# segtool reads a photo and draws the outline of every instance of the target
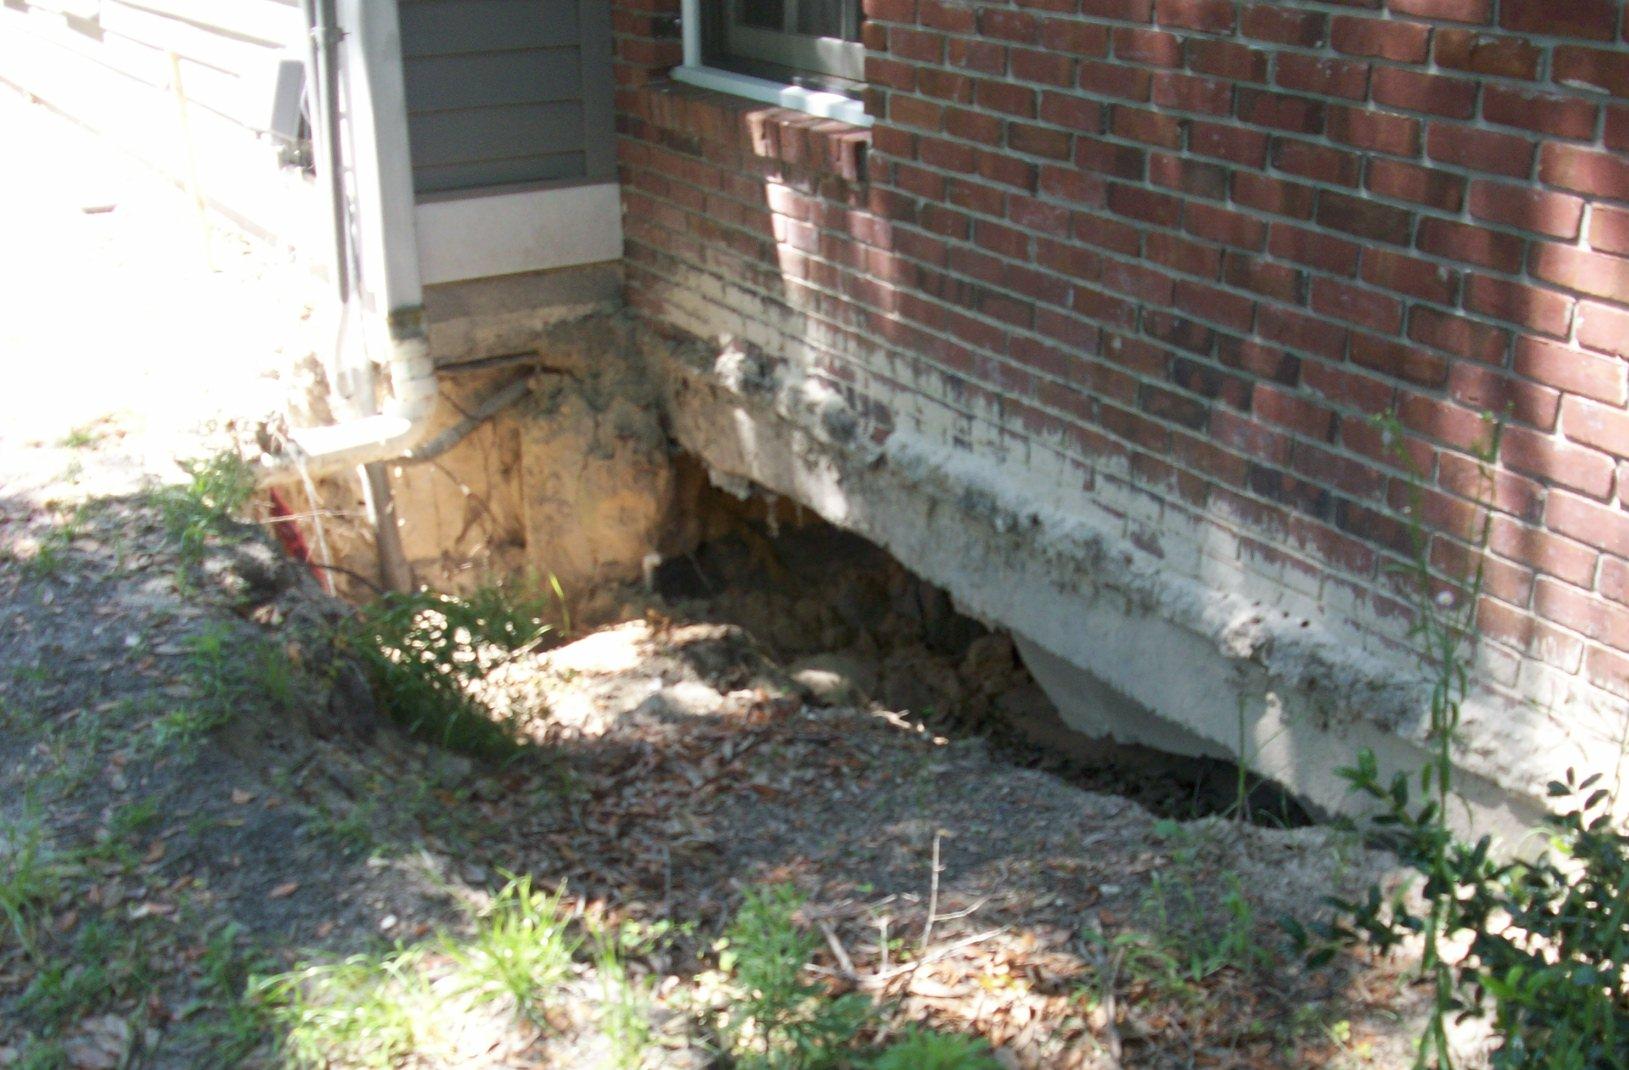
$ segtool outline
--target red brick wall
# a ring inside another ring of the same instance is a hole
[[[1250,575],[1300,591],[1394,639],[1403,611],[1387,561],[1406,548],[1406,482],[1366,417],[1396,408],[1429,486],[1424,508],[1434,562],[1449,573],[1463,566],[1476,523],[1474,446],[1486,432],[1478,411],[1508,409],[1483,616],[1494,683],[1533,695],[1536,674],[1629,696],[1629,500],[1629,28],[1612,0],[1357,0],[1351,4],[1217,0],[1023,0],[1017,4],[866,0],[870,133],[664,82],[660,74],[679,58],[676,0],[617,0],[619,103],[630,303],[688,331],[730,331],[839,384],[882,435],[907,423],[938,427],[958,446],[1015,463],[1044,452],[1103,502],[1152,502],[1127,514],[1130,539],[1156,553],[1175,530],[1233,554]]]

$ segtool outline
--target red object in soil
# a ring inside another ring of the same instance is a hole
[[[304,564],[325,590],[329,589],[326,575],[312,560],[307,542],[298,524],[293,518],[293,512],[277,488],[270,488],[268,492],[273,520],[273,531],[287,554]]]

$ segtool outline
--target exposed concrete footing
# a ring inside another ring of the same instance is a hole
[[[1177,752],[1235,760],[1326,812],[1351,812],[1358,804],[1336,772],[1365,747],[1374,751],[1383,770],[1415,770],[1422,763],[1419,729],[1402,711],[1424,709],[1418,682],[1396,666],[1341,665],[1335,637],[1318,639],[1314,625],[1277,644],[1235,641],[1229,620],[1261,625],[1261,612],[1215,591],[1155,592],[1165,577],[1133,574],[1132,560],[1072,524],[1073,516],[1048,514],[1051,497],[1035,488],[1007,487],[1010,505],[1002,503],[999,474],[957,468],[957,459],[896,431],[878,446],[831,395],[753,357],[654,338],[645,347],[664,381],[670,430],[683,448],[700,458],[721,482],[750,481],[813,509],[830,522],[879,543],[908,568],[950,592],[963,612],[1013,632],[1032,671],[1072,725],[1083,732]],[[1467,770],[1456,780],[1471,809],[1469,823],[1513,837],[1531,827],[1539,812],[1530,798]]]

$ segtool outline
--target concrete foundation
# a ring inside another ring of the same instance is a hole
[[[672,433],[680,445],[706,463],[719,481],[749,481],[803,504],[831,522],[882,545],[908,568],[949,591],[962,612],[1014,632],[1030,668],[1073,726],[1086,733],[1188,754],[1231,759],[1275,781],[1323,812],[1348,812],[1357,804],[1336,772],[1365,747],[1374,750],[1384,770],[1415,770],[1421,765],[1427,686],[1416,664],[1379,659],[1317,619],[1259,603],[1164,572],[1158,560],[1112,538],[1069,511],[1058,487],[1036,485],[1032,472],[1003,470],[897,429],[878,439],[836,391],[738,344],[717,346],[648,334],[641,337],[646,358],[660,373]],[[1556,754],[1504,753],[1485,735],[1465,750],[1459,783],[1475,826],[1519,836],[1540,814],[1527,775],[1555,760]]]

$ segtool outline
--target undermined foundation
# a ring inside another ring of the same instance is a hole
[[[1307,607],[1265,605],[1167,573],[1157,552],[1118,542],[1069,509],[1029,470],[1003,471],[851,406],[842,391],[740,342],[711,343],[657,332],[618,312],[535,322],[529,349],[499,353],[526,332],[519,327],[465,342],[440,368],[447,426],[517,378],[529,383],[527,394],[434,462],[392,468],[397,523],[416,581],[455,590],[499,577],[553,578],[579,621],[648,610],[651,598],[718,598],[734,567],[817,588],[844,573],[836,537],[806,535],[813,517],[863,542],[914,589],[942,592],[934,609],[919,601],[919,635],[863,656],[878,637],[781,591],[782,603],[742,623],[818,679],[900,707],[1003,724],[1060,753],[1113,754],[1115,763],[1153,754],[1183,755],[1205,768],[1243,767],[1320,812],[1343,812],[1352,805],[1338,771],[1366,746],[1393,770],[1419,767],[1425,686],[1416,666],[1363,649]],[[1511,747],[1520,722],[1471,704],[1460,785],[1477,825],[1516,833],[1536,816],[1534,785],[1568,764],[1585,766],[1563,737],[1546,746]],[[366,525],[329,524],[333,555],[349,574],[373,575]],[[899,595],[891,590],[827,592],[824,602],[860,620]],[[979,633],[948,647],[929,638],[941,618]],[[913,663],[900,653],[914,643],[934,656]],[[336,483],[319,494],[331,510],[345,490]],[[1016,671],[1023,686],[984,686]],[[336,512],[356,515],[361,502],[347,500]]]

